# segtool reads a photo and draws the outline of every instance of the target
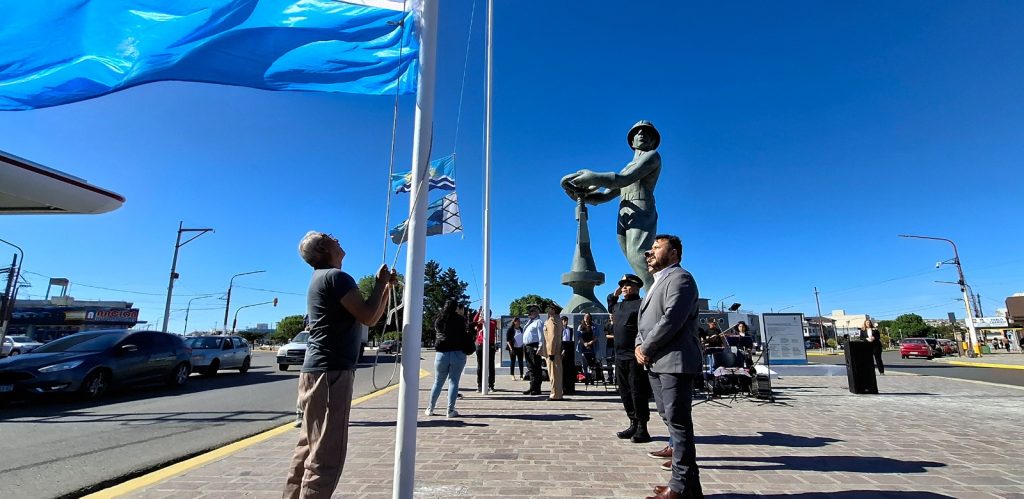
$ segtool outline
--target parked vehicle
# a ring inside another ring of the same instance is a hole
[[[953,341],[948,339],[938,339],[937,341],[939,346],[942,351],[943,355],[951,355],[956,354],[956,347]]]
[[[55,340],[35,349],[30,353],[0,360],[0,403],[14,396],[30,396],[65,393],[74,393],[85,399],[95,399],[116,386],[163,382],[174,387],[180,387],[186,383],[191,370],[191,350],[178,335],[151,331],[136,331],[121,329],[80,332]]]
[[[44,344],[33,340],[27,336],[17,335],[15,336],[7,336],[4,338],[2,350],[3,356],[12,356],[31,352],[34,349]]]
[[[295,365],[301,366],[304,362],[308,339],[309,335],[309,331],[302,331],[295,336],[289,343],[279,348],[277,355],[277,361],[280,371],[287,371],[290,366]]]
[[[936,350],[938,347],[936,340],[931,338],[906,338],[900,341],[900,356],[905,359],[912,356],[919,357],[924,357],[930,360],[936,356]],[[935,342],[934,344],[930,342]]]
[[[378,349],[378,353],[387,353],[391,354],[396,353],[400,347],[400,343],[396,340],[384,340],[380,345]]]
[[[245,339],[237,336],[199,336],[186,339],[186,343],[192,348],[192,355],[191,359],[193,371],[215,376],[219,369],[238,369],[240,373],[244,374],[249,370],[251,363],[251,347]]]

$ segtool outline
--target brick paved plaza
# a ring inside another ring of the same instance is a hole
[[[694,408],[698,449],[705,495],[716,497],[881,497],[904,498],[961,497],[1024,497],[1023,445],[1019,437],[1024,408],[1024,389],[941,378],[894,374],[878,378],[880,395],[853,395],[847,391],[845,377],[786,377],[775,381],[779,404],[758,405],[758,400],[738,400],[729,408],[704,403]],[[653,484],[664,484],[670,475],[644,453],[660,447],[666,434],[663,424],[652,421],[652,433],[660,441],[649,444],[632,444],[613,437],[627,423],[615,392],[593,387],[559,403],[519,394],[525,382],[511,380],[506,371],[498,376],[498,392],[484,397],[468,389],[458,406],[462,419],[419,418],[416,497],[528,498],[533,497],[645,497]],[[185,497],[206,498],[279,497],[297,430],[293,430],[129,495],[136,498]],[[397,390],[354,407],[349,457],[336,497],[391,498]],[[421,378],[421,401],[433,377]]]

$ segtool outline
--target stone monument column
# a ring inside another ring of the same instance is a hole
[[[596,298],[594,290],[596,286],[604,284],[605,278],[603,273],[597,271],[591,248],[588,223],[588,211],[582,195],[577,198],[576,217],[578,224],[577,239],[571,268],[569,272],[563,274],[561,278],[562,284],[572,287],[573,294],[563,310],[567,313],[607,313],[605,306]]]

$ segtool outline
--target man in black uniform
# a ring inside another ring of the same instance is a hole
[[[650,416],[649,401],[651,394],[651,389],[647,374],[637,361],[635,355],[635,342],[638,331],[638,313],[641,303],[639,292],[644,283],[637,275],[625,274],[618,283],[618,288],[607,297],[608,309],[612,316],[614,343],[616,380],[623,405],[630,422],[630,427],[616,434],[618,438],[629,439],[635,443],[645,443],[651,441],[647,426]],[[623,301],[618,301],[621,294]]]

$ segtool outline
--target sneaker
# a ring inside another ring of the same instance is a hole
[[[672,447],[667,446],[660,450],[647,453],[648,457],[655,459],[669,459],[673,457],[673,451]]]
[[[661,466],[662,470],[671,472],[672,470],[672,461],[665,461]]]
[[[434,413],[434,409],[429,407],[425,409],[424,414],[425,416],[430,417],[435,415]]]
[[[457,411],[453,410],[452,410],[448,412],[446,417],[449,419],[456,418],[460,417],[460,415]]]

